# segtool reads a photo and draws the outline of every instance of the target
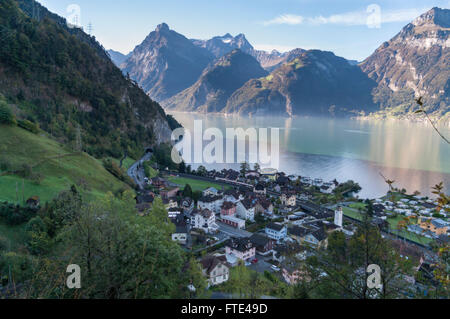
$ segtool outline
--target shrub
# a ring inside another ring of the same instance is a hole
[[[18,122],[18,126],[26,130],[35,134],[39,133],[39,126],[36,124],[28,120],[19,120]]]
[[[8,124],[6,125],[16,124],[16,122],[15,118],[8,105],[5,101],[1,100],[0,101],[0,124]]]

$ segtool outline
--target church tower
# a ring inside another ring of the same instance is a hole
[[[335,215],[334,224],[340,227],[341,229],[343,226],[343,211],[342,207],[337,207],[339,208],[335,211]]]

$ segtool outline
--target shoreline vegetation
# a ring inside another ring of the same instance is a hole
[[[366,115],[348,116],[338,117],[334,116],[331,118],[342,118],[360,121],[394,121],[416,123],[431,125],[425,117],[413,113],[409,114],[391,115],[386,114],[383,110]],[[273,116],[269,114],[265,115],[249,115],[233,113],[211,112],[185,111],[181,111],[166,109],[163,110],[168,114],[185,114],[211,116],[211,115],[226,118],[247,118],[270,117]],[[446,127],[450,128],[450,111],[445,116],[441,117],[430,115],[431,120],[440,127]],[[276,115],[277,117],[290,118],[294,119],[297,118],[325,117],[321,115],[292,115],[290,116],[286,114],[285,116],[281,115]]]

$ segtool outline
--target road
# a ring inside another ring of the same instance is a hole
[[[138,186],[141,191],[145,188],[145,180],[144,182],[145,174],[144,169],[142,165],[143,162],[148,160],[152,157],[152,153],[146,153],[140,160],[136,162],[129,168],[127,172],[128,176],[130,176]]]
[[[243,238],[249,237],[253,235],[253,233],[248,232],[244,230],[235,228],[227,225],[223,223],[219,222],[217,222],[217,224],[219,227],[219,231],[228,235],[232,237]]]

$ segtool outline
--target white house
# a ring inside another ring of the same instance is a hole
[[[226,254],[229,255],[233,255],[237,258],[244,261],[248,261],[256,257],[256,246],[255,248],[249,238],[232,238],[227,242],[226,247]]]
[[[206,189],[202,192],[202,195],[206,197],[209,196],[215,196],[219,195],[219,191],[217,189],[213,187],[210,187]]]
[[[216,286],[228,281],[229,277],[229,267],[225,256],[205,256],[200,262],[204,276],[206,276],[208,281],[208,286]]]
[[[201,210],[194,210],[192,214],[191,223],[193,228],[200,229],[204,230],[207,233],[213,233],[217,232],[219,228],[216,223],[215,214],[211,211],[208,209],[203,209]]]
[[[198,208],[201,209],[207,209],[211,211],[216,214],[220,213],[221,209],[222,206],[224,201],[223,196],[204,196],[198,200]]]
[[[296,206],[296,202],[297,198],[296,198],[295,194],[289,194],[283,193],[280,198],[282,205],[289,206],[293,207]]]
[[[255,217],[255,206],[254,202],[248,199],[246,199],[242,201],[237,203],[237,208],[236,212],[238,217],[243,219],[248,220],[253,222]]]
[[[266,227],[265,231],[267,236],[272,239],[278,241],[285,239],[287,236],[287,227],[284,225],[279,224],[275,223],[271,223]]]

